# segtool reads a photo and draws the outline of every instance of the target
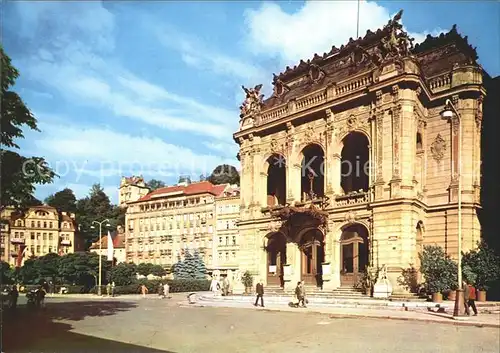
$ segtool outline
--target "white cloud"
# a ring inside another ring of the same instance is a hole
[[[186,174],[197,176],[201,173],[207,174],[211,172],[215,166],[225,163],[230,164],[236,164],[236,158],[225,158],[209,154],[199,154],[187,148],[170,144],[158,138],[150,138],[121,133],[108,129],[100,129],[94,128],[84,129],[55,124],[49,126],[41,122],[40,127],[46,132],[42,138],[36,141],[36,146],[40,154],[47,156],[48,162],[56,169],[56,173],[64,175],[66,182],[70,178],[75,178],[74,183],[80,183],[79,177],[83,174],[98,178],[102,184],[109,177],[120,177],[124,175],[157,175],[163,177],[168,177]]]
[[[261,54],[276,57],[281,61],[282,65],[296,65],[301,58],[305,60],[313,57],[314,53],[322,54],[329,51],[333,45],[338,47],[347,43],[350,37],[356,38],[357,1],[308,1],[296,12],[292,14],[284,12],[277,3],[266,3],[256,10],[248,10],[246,14],[246,20],[249,30],[247,39],[250,51],[256,54]],[[379,28],[383,27],[394,14],[390,13],[385,7],[374,2],[360,1],[360,24],[359,36],[363,37],[368,29],[375,31]],[[418,40],[425,38],[425,34],[411,33]]]
[[[205,104],[194,99],[177,95],[164,88],[142,80],[113,60],[109,53],[114,47],[114,17],[110,12],[103,8],[101,3],[97,2],[83,6],[71,4],[67,7],[59,5],[36,6],[32,8],[22,7],[22,18],[28,13],[28,19],[34,29],[41,26],[41,21],[49,21],[49,14],[70,12],[70,22],[50,19],[51,27],[47,31],[47,40],[38,43],[39,48],[28,57],[21,59],[24,75],[54,88],[69,100],[76,101],[80,104],[96,106],[107,109],[117,118],[127,118],[169,130],[207,136],[219,140],[230,139],[231,135],[237,128],[238,119],[237,110],[230,110]],[[77,16],[67,8],[81,11]]]
[[[235,143],[215,142],[207,142],[207,141],[203,143],[206,147],[212,150],[222,153],[223,155],[235,157],[239,150],[239,146]]]
[[[165,25],[156,27],[150,26],[152,30],[156,35],[160,43],[167,47],[175,50],[179,52],[182,59],[187,65],[194,67],[199,70],[209,70],[217,74],[253,83],[259,82],[267,76],[266,72],[257,65],[225,54],[219,50],[208,47],[195,38],[188,36],[187,34],[181,33],[177,30]]]

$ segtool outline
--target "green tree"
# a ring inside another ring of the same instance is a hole
[[[125,210],[120,208],[116,205],[112,205],[109,198],[104,191],[100,184],[94,184],[92,187],[88,196],[77,201],[76,206],[76,220],[79,225],[81,235],[85,241],[86,248],[90,247],[92,243],[98,240],[102,235],[107,233],[106,224],[103,224],[102,229],[103,234],[98,234],[99,230],[96,228],[92,229],[92,221],[101,221],[108,218],[110,222],[110,230],[115,229],[119,225],[124,225],[124,214]]]
[[[35,185],[51,183],[56,175],[42,157],[26,157],[14,152],[20,148],[14,140],[24,138],[23,128],[28,128],[35,131],[39,131],[36,119],[18,94],[11,90],[19,76],[18,70],[11,64],[11,60],[5,53],[0,44],[1,89],[0,106],[1,110],[0,129],[0,184],[2,188],[0,199],[1,208],[8,206],[23,208],[28,207],[34,198]]]
[[[115,285],[120,286],[132,284],[135,281],[136,277],[137,268],[135,264],[131,263],[120,263],[111,269],[110,275],[110,279],[109,277],[110,282],[115,282]]]
[[[240,176],[237,170],[234,166],[225,164],[217,166],[213,171],[211,175],[206,179],[215,185],[222,184],[227,184],[225,183],[240,185]]]
[[[181,175],[180,177],[179,175],[178,183],[184,183],[191,184],[191,177],[188,175]]]
[[[40,273],[40,269],[37,262],[37,259],[28,259],[26,260],[25,260],[23,265],[20,269],[19,272],[19,276],[20,278],[22,283],[27,284],[35,284],[39,282],[42,278],[41,274]]]
[[[138,274],[143,276],[147,276],[152,273],[153,272],[151,272],[154,265],[150,263],[140,263],[137,267],[137,272]]]
[[[0,264],[1,268],[1,276],[2,284],[10,284],[14,283],[15,278],[15,274],[14,269],[10,267],[10,266],[7,262],[3,261],[2,260]]]
[[[165,182],[155,179],[151,179],[146,183],[146,187],[148,187],[150,191],[153,191],[166,186]]]
[[[424,246],[423,252],[419,254],[421,265],[420,269],[425,278],[425,285],[429,293],[442,293],[448,290],[456,289],[458,284],[458,264],[448,256],[440,246],[430,246]]]
[[[478,243],[478,248],[474,249],[463,255],[462,266],[464,272],[469,274],[463,277],[473,281],[476,287],[480,290],[486,290],[489,288],[489,284],[499,279],[500,279],[500,259],[492,248],[488,247],[487,243],[484,240]]]
[[[59,278],[59,266],[60,256],[55,253],[50,253],[40,257],[35,260],[37,265],[40,276],[43,279],[51,279],[55,284],[57,276]]]
[[[194,275],[193,279],[206,279],[206,275],[207,271],[206,272],[206,267],[203,260],[198,251],[196,251],[193,255],[191,260],[195,269]]]
[[[166,270],[162,267],[164,266],[158,265],[153,265],[151,269],[151,274],[158,277],[162,277],[166,275]]]
[[[206,267],[202,259],[197,252],[193,254],[186,250],[185,255],[184,262],[179,258],[173,269],[175,279],[205,279],[206,273]]]
[[[66,188],[53,194],[49,196],[45,199],[45,203],[50,206],[55,207],[58,211],[63,212],[63,211],[67,212],[76,213],[77,209],[76,204],[77,200],[73,191],[68,188]]]

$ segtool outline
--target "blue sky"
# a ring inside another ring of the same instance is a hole
[[[21,143],[23,155],[43,155],[60,176],[52,185],[38,187],[36,196],[42,198],[65,187],[71,187],[79,198],[85,196],[93,183],[100,182],[115,203],[120,177],[141,174],[147,179],[156,178],[171,184],[176,182],[180,174],[190,174],[194,180],[201,174],[208,174],[219,163],[230,163],[240,168],[236,158],[237,146],[231,139],[238,126],[238,107],[244,97],[241,87],[263,83],[265,93],[271,93],[272,73],[280,73],[285,67],[344,43],[356,35],[356,1],[276,2],[131,2],[127,1],[31,2],[4,2],[3,40],[5,49],[22,74],[15,88],[38,118],[41,133],[29,132]],[[477,46],[481,64],[493,77],[500,74],[499,52],[500,4],[491,1],[455,2],[408,1],[362,2],[360,16],[360,34],[382,27],[400,8],[404,9],[403,26],[420,42],[428,33],[435,34],[449,30],[455,22],[461,34],[468,35],[470,43]]]

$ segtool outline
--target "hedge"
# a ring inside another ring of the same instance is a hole
[[[154,294],[158,293],[159,286],[164,284],[165,282],[169,284],[170,293],[185,292],[191,292],[208,291],[210,287],[210,281],[206,280],[154,280],[140,279],[135,283],[123,286],[116,286],[114,289],[114,295],[127,294],[137,294],[141,293],[140,287],[143,283],[148,289],[149,294]],[[106,286],[102,286],[101,292],[107,295],[107,290]],[[97,293],[97,286],[91,289],[91,293]]]

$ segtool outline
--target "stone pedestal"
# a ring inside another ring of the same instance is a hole
[[[244,272],[240,270],[235,273],[235,274],[232,287],[233,291],[233,294],[244,294],[245,292],[245,288],[241,280],[243,273]]]
[[[392,294],[393,290],[392,285],[390,281],[387,277],[387,270],[386,266],[384,266],[380,273],[378,278],[374,286],[373,291],[373,297],[376,298],[389,298]]]
[[[385,279],[376,282],[374,286],[373,293],[373,297],[376,298],[389,298],[392,294],[392,286],[389,280]]]

